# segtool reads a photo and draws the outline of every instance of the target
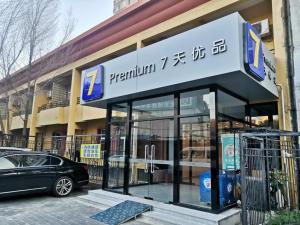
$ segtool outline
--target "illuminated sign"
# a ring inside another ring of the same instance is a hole
[[[260,36],[253,26],[249,23],[246,23],[245,26],[245,68],[247,72],[253,76],[258,80],[261,81],[265,79],[264,64],[263,51],[262,46],[262,42]]]
[[[97,65],[82,72],[82,81],[83,79],[82,88],[82,100],[87,102],[92,100],[101,99],[103,96],[103,75],[104,70],[102,65]]]
[[[81,146],[80,153],[80,157],[82,158],[99,159],[101,158],[101,144],[82,144]]]

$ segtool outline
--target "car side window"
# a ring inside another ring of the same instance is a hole
[[[51,157],[50,155],[50,161],[51,165],[55,165],[56,166],[61,164],[62,162],[62,160],[56,157]]]
[[[50,164],[50,157],[46,155],[24,155],[23,158],[23,163],[24,167],[34,167],[49,166]]]
[[[22,167],[22,162],[21,164],[22,158],[20,155],[10,155],[12,156],[8,156],[2,157],[0,159],[0,169],[9,169],[18,168]]]

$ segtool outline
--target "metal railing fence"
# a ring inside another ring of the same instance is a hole
[[[300,133],[285,132],[279,131],[267,131],[263,132],[249,132],[240,134],[241,156],[241,170],[242,216],[242,221],[244,225],[273,224],[272,221],[280,218],[282,212],[291,213],[299,208],[299,174],[300,156],[299,141]]]
[[[105,134],[90,134],[88,135],[75,135],[74,138],[74,156],[73,160],[75,161],[79,161],[87,164],[88,166],[89,173],[90,177],[90,183],[95,184],[100,187],[102,187],[103,175],[104,158],[105,146]],[[99,154],[91,154],[87,155],[83,158],[82,155],[83,148],[88,148],[89,152],[91,148],[95,149],[101,153]]]

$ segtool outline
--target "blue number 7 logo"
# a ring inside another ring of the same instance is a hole
[[[82,72],[82,80],[83,78],[82,87],[82,100],[85,101],[89,101],[102,98],[103,96],[103,66],[101,65],[97,65]]]
[[[256,30],[255,29],[250,23],[246,23],[245,26],[245,68],[248,73],[258,80],[262,81],[265,77],[264,66],[263,54],[262,43],[260,36]]]

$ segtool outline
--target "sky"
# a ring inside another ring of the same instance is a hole
[[[100,23],[107,19],[113,15],[113,0],[60,0],[60,5],[62,14],[65,14],[71,7],[73,16],[76,20],[75,28],[72,34],[72,38],[73,38],[79,35]],[[62,15],[61,19],[65,18]]]

